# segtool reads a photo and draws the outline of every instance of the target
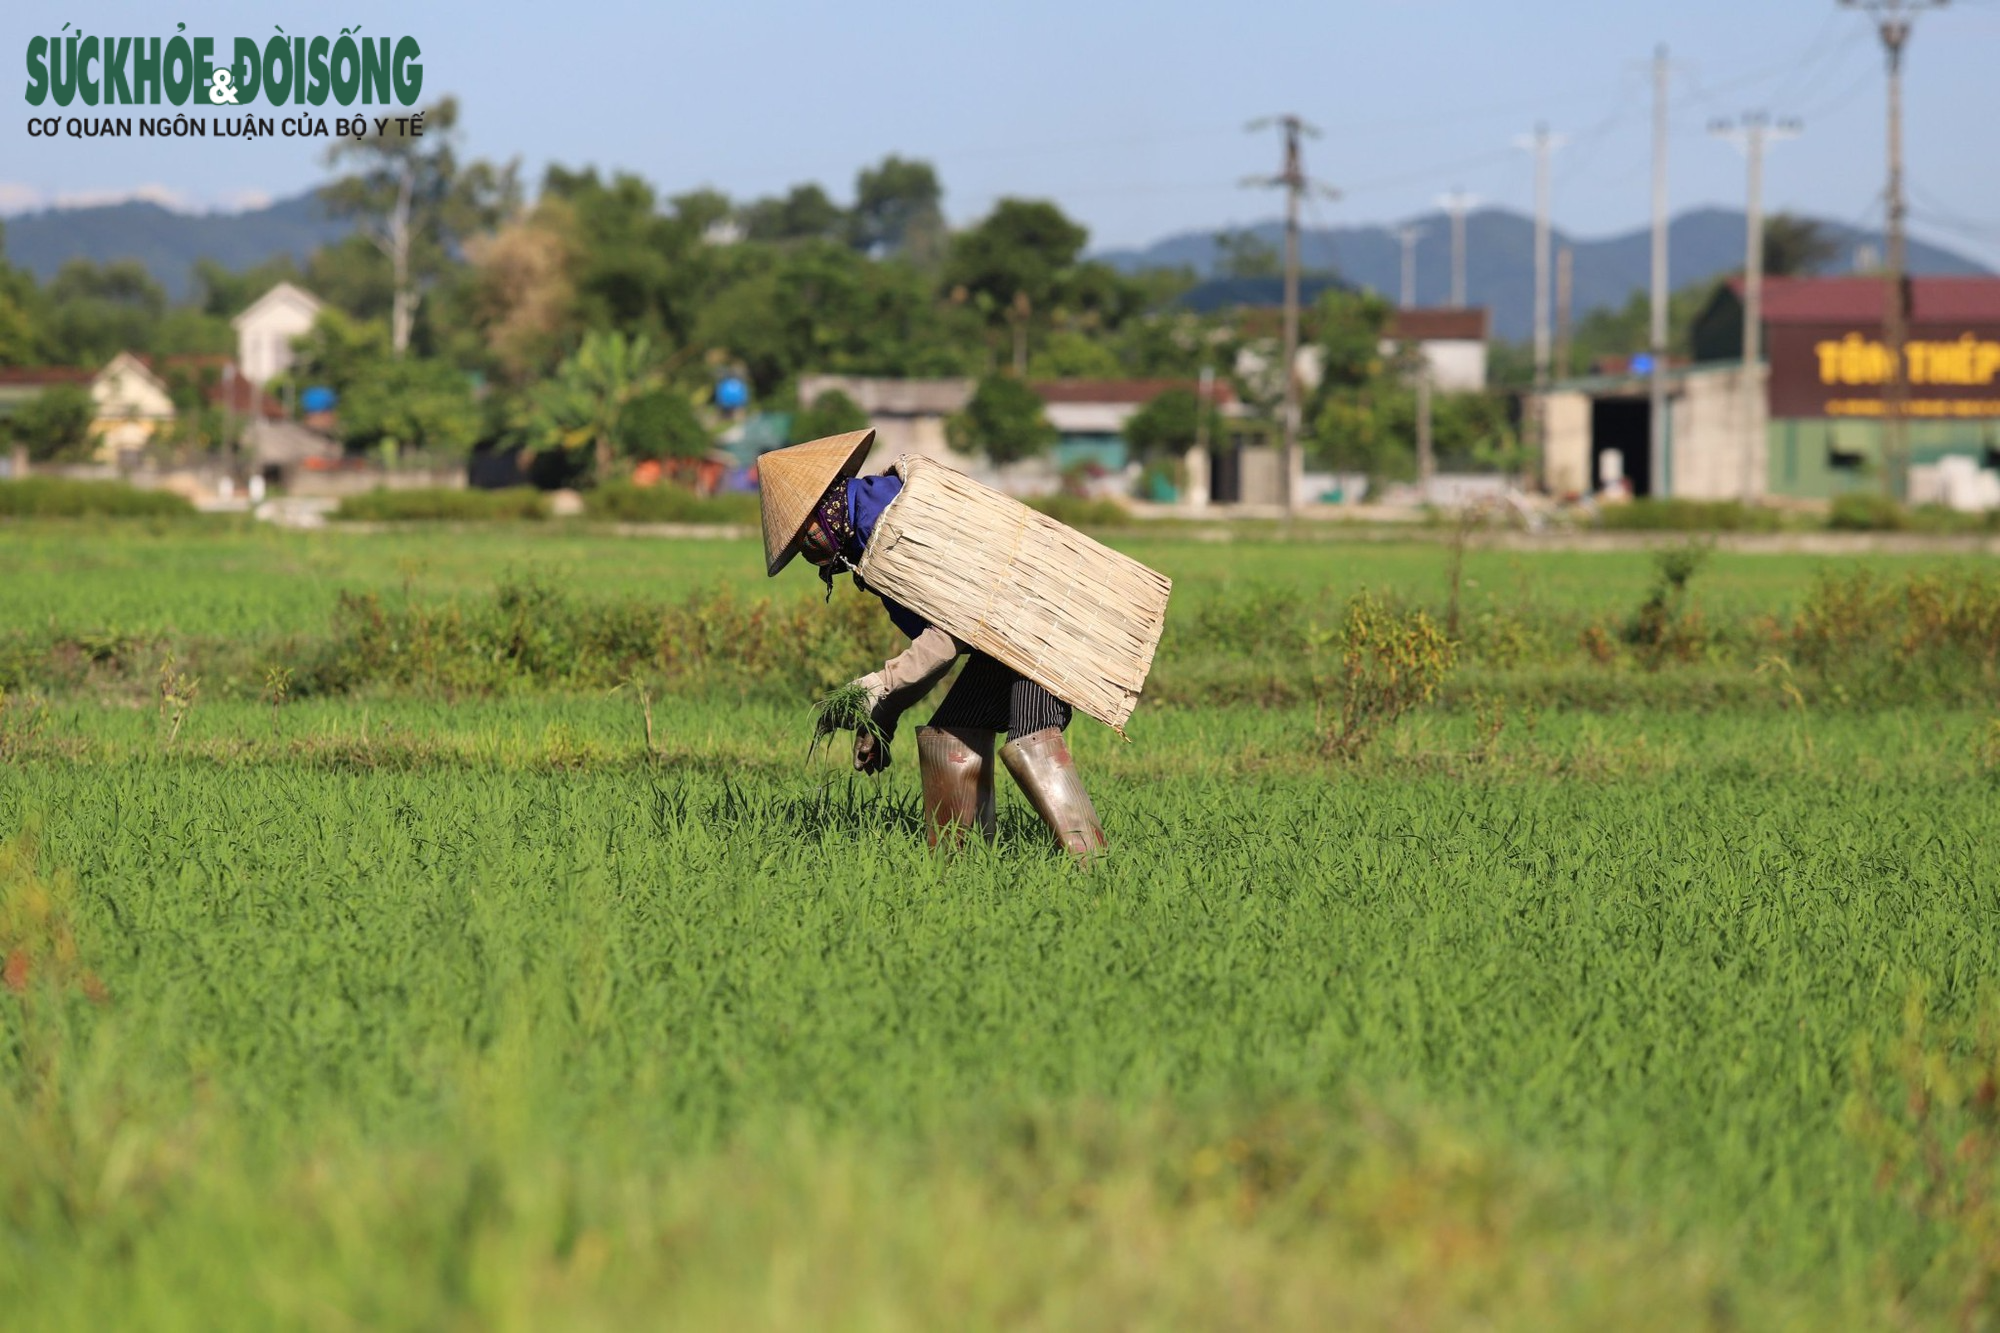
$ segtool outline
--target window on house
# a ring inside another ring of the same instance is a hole
[[[1827,434],[1828,465],[1832,470],[1858,472],[1869,467],[1876,453],[1878,425],[1872,422],[1837,421],[1831,424]]]

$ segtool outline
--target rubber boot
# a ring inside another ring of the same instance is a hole
[[[1081,782],[1061,729],[1050,727],[1011,740],[1001,751],[1001,759],[1063,849],[1079,859],[1086,859],[1106,849],[1106,840],[1092,803]]]
[[[934,848],[941,841],[957,842],[969,828],[990,842],[997,833],[993,767],[995,732],[965,728],[922,727],[916,732],[927,839]]]

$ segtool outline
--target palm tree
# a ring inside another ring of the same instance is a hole
[[[593,446],[596,481],[608,480],[614,461],[614,451],[628,407],[636,400],[661,388],[665,379],[664,368],[650,340],[642,335],[628,340],[622,333],[593,331],[559,366],[555,375],[530,396],[526,424],[530,436],[544,444],[570,450],[587,444]]]

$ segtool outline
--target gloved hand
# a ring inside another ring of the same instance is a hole
[[[887,686],[879,673],[870,673],[843,686],[843,691],[858,690],[862,696],[858,703],[837,709],[823,708],[818,713],[815,730],[815,739],[843,729],[866,730],[858,721],[864,718],[872,720],[878,716],[887,693]]]
[[[875,774],[884,771],[891,764],[890,743],[898,721],[898,711],[888,705],[889,687],[882,673],[876,672],[858,678],[851,686],[862,690],[865,696],[863,709],[871,725],[856,728],[853,760],[856,771],[866,774]]]
[[[862,730],[856,733],[854,744],[853,759],[854,767],[857,772],[870,775],[877,774],[887,769],[892,762],[889,736]]]

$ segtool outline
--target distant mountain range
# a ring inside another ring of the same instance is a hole
[[[6,258],[46,281],[69,259],[139,259],[177,300],[191,294],[194,261],[209,257],[234,270],[249,267],[283,252],[302,260],[314,249],[347,234],[353,224],[328,217],[315,194],[309,193],[241,213],[185,214],[146,201],[48,210],[5,219]],[[1531,336],[1533,309],[1533,223],[1529,217],[1502,209],[1484,209],[1467,217],[1468,301],[1491,308],[1495,335],[1516,340]],[[1620,306],[1649,283],[1650,236],[1641,229],[1605,238],[1577,239],[1558,229],[1554,243],[1574,251],[1573,309],[1577,319],[1593,309]],[[1343,282],[1396,296],[1400,292],[1401,246],[1392,230],[1381,225],[1305,230],[1300,246],[1307,271],[1336,274]],[[1670,280],[1675,288],[1736,270],[1742,263],[1745,221],[1741,211],[1709,208],[1684,212],[1670,224]],[[1187,267],[1206,279],[1216,275],[1217,248],[1213,231],[1178,233],[1144,248],[1103,250],[1093,256],[1124,270]],[[1417,220],[1417,304],[1438,305],[1448,301],[1451,263],[1449,219],[1437,213]],[[1908,249],[1913,273],[1984,274],[1988,269],[1956,252],[1914,240]],[[1832,272],[1850,272],[1864,247],[1881,254],[1881,236],[1824,220],[1821,225],[1841,248]],[[1199,294],[1218,301],[1276,301],[1276,279],[1234,279]],[[1282,245],[1282,225],[1273,220],[1245,229],[1275,248]],[[1325,283],[1307,283],[1308,295]]]
[[[1533,220],[1528,215],[1488,208],[1467,217],[1467,291],[1469,304],[1489,307],[1496,336],[1524,340],[1532,335],[1534,292]],[[1578,239],[1558,229],[1553,232],[1554,246],[1573,249],[1573,311],[1577,319],[1593,309],[1620,307],[1650,283],[1650,230],[1640,229],[1604,238]],[[1335,274],[1346,283],[1398,297],[1401,286],[1401,245],[1393,229],[1382,225],[1304,230],[1301,235],[1301,267]],[[1668,251],[1671,286],[1678,288],[1742,268],[1747,220],[1740,210],[1705,208],[1683,213],[1670,222]],[[1215,232],[1186,232],[1142,248],[1100,251],[1095,256],[1124,271],[1185,267],[1207,279],[1218,272]],[[1451,295],[1451,223],[1439,213],[1414,220],[1423,232],[1416,245],[1416,304],[1443,305]],[[1984,274],[1990,270],[1963,255],[1913,239],[1908,250],[1913,274]],[[1881,235],[1822,220],[1820,226],[1840,247],[1830,273],[1851,272],[1865,247],[1882,254]],[[1277,279],[1232,279],[1224,288],[1234,300],[1276,301]],[[1282,248],[1282,223],[1271,221],[1243,229],[1275,249]]]
[[[46,282],[72,257],[102,262],[138,258],[176,301],[192,294],[194,261],[208,257],[231,269],[246,269],[282,253],[301,260],[320,246],[348,234],[353,223],[328,217],[315,194],[310,192],[257,209],[234,213],[191,214],[173,211],[151,202],[135,201],[106,205],[51,209],[4,219],[6,259]]]

